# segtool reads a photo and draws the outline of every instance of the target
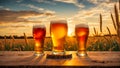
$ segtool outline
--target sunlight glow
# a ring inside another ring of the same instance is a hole
[[[70,37],[74,36],[73,35],[72,36],[73,32],[72,28],[69,28],[68,31],[68,36]]]

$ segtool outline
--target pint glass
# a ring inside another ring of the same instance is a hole
[[[44,49],[43,51],[44,47],[44,41],[46,33],[46,29],[44,25],[33,25],[33,36],[35,43],[34,47],[35,55],[39,56],[44,54]]]
[[[68,26],[67,25],[67,21],[63,20],[55,20],[57,21],[53,20],[55,21],[51,21],[50,26],[50,32],[53,44],[52,51],[53,54],[56,55],[61,55],[65,54],[65,50],[64,52],[65,47],[64,46],[65,38],[67,35]]]
[[[86,49],[86,45],[89,33],[89,28],[87,24],[79,24],[75,26],[75,33],[77,38],[78,44],[78,48],[77,55],[80,56],[87,56]]]

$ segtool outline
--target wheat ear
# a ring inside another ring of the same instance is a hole
[[[26,34],[24,32],[24,37],[26,45],[28,45],[28,42]]]
[[[117,30],[115,21],[111,12],[111,17],[115,30]]]
[[[117,28],[117,32],[119,39],[120,37],[120,25],[119,20],[119,16],[116,4],[114,6],[115,16]]]
[[[112,37],[112,35],[109,28],[107,26],[108,33],[109,31],[109,36]]]
[[[100,13],[100,32],[102,32],[102,15]]]

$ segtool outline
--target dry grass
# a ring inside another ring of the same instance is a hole
[[[109,35],[112,39],[112,35],[109,28],[107,26],[108,33],[109,31]]]
[[[119,12],[120,10],[120,0],[119,1]]]
[[[96,28],[94,26],[93,30],[94,28],[94,34],[97,35]]]
[[[24,37],[26,45],[29,45],[28,42],[26,34],[24,32]]]
[[[89,37],[87,43],[87,47],[86,45],[87,49],[87,50],[98,51],[118,51],[119,50],[120,52],[120,49],[117,47],[120,46],[120,42],[119,44],[118,41],[120,39],[116,39],[116,36],[112,36],[112,38],[111,38],[108,36],[102,36],[104,37],[100,36],[98,37]],[[29,43],[29,44],[27,47],[25,42],[24,39],[15,39],[14,46],[13,44],[11,48],[9,44],[11,41],[11,39],[6,39],[7,42],[5,46],[3,43],[1,43],[2,42],[4,42],[4,39],[0,39],[0,48],[0,52],[1,50],[4,51],[2,50],[9,51],[33,51],[34,49],[34,40],[32,39],[27,39]],[[77,49],[77,42],[75,37],[67,37],[66,40],[65,45],[65,49],[68,51],[76,51]],[[52,44],[53,46],[51,38],[45,38],[44,46],[44,50],[50,50],[48,51],[52,50]]]
[[[113,17],[113,14],[111,12],[111,17],[115,30],[117,30],[115,21]]]
[[[117,27],[116,25],[117,29],[117,33],[119,38],[120,38],[120,28],[119,15],[118,10],[116,4],[114,5],[114,9],[116,22]]]

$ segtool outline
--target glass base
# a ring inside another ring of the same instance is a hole
[[[33,55],[38,56],[43,56],[45,54],[43,53],[36,53]]]
[[[81,57],[86,57],[87,56],[87,52],[85,51],[79,51],[78,50],[77,55]]]
[[[64,50],[63,52],[60,52],[52,51],[52,54],[55,55],[65,55],[65,54]]]

